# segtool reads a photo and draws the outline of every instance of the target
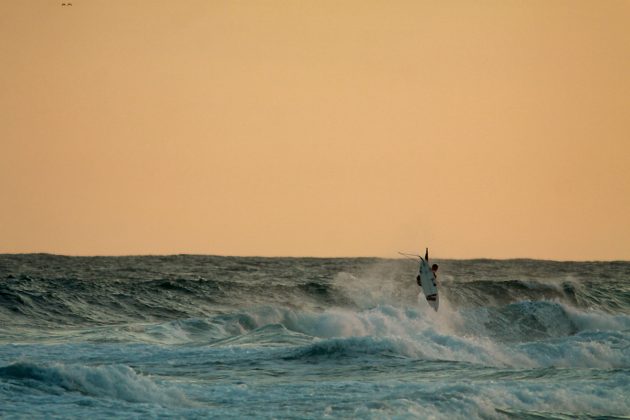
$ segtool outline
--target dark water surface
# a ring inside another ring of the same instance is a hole
[[[523,418],[621,417],[630,415],[630,262],[559,262],[524,260],[444,260],[440,262],[440,310],[436,313],[419,297],[415,277],[418,265],[409,260],[285,258],[248,258],[199,256],[73,257],[36,254],[28,255],[0,255],[0,418],[144,417],[227,418]]]

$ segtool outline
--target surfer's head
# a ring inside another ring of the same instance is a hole
[[[437,271],[438,269],[438,264],[433,264],[432,267],[432,271]]]

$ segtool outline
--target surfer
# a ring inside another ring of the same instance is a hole
[[[431,268],[433,276],[434,276],[434,282],[433,280],[434,285],[437,285],[437,272],[439,267],[438,264],[433,264]],[[417,279],[417,284],[421,287],[422,287],[420,274],[418,274]]]
[[[424,258],[420,257],[420,263],[419,272],[416,278],[418,284],[421,288],[426,300],[432,308],[436,311],[438,310],[439,302],[437,284],[437,275],[438,265],[436,264],[429,265],[428,247],[427,249]]]

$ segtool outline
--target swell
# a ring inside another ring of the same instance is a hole
[[[540,280],[522,280],[507,280],[489,281],[477,280],[463,283],[454,281],[444,282],[442,290],[444,298],[456,307],[477,307],[500,306],[523,301],[536,301],[555,300],[579,308],[588,308],[600,310],[612,313],[630,313],[630,289],[625,282],[613,282],[571,279],[567,280],[556,279]]]
[[[199,279],[192,280],[182,279],[163,279],[143,282],[93,281],[68,278],[36,279],[28,277],[8,279],[0,285],[0,316],[12,322],[40,325],[112,324],[134,320],[155,320],[177,318],[203,314],[205,309],[226,295],[222,286],[216,282]]]
[[[277,284],[245,283],[205,279],[168,278],[140,281],[91,281],[67,278],[32,278],[23,276],[19,278],[9,278],[0,284],[0,319],[4,318],[7,324],[26,324],[35,326],[111,324],[188,318],[205,315],[245,306],[273,303],[294,307],[309,305],[313,306],[352,305],[351,300],[343,294],[338,293],[329,284],[312,282],[292,284]]]
[[[69,325],[105,325],[136,322],[149,322],[196,318],[262,305],[303,309],[349,308],[356,310],[382,305],[405,306],[417,305],[418,288],[415,284],[416,264],[409,261],[365,259],[326,259],[250,258],[194,256],[116,257],[67,257],[38,255],[0,255],[0,321],[6,325],[51,327]],[[577,308],[590,308],[610,313],[630,314],[630,263],[565,263],[526,260],[506,261],[481,260],[463,261],[440,261],[441,300],[448,307],[454,309],[503,307],[523,301],[554,301]]]

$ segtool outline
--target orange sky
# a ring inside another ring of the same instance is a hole
[[[625,0],[437,1],[340,1],[74,0],[71,7],[61,7],[61,0],[0,1],[0,252],[45,252],[80,255],[193,253],[235,255],[396,256],[396,251],[417,251],[429,245],[436,257],[461,258],[630,259],[630,2]]]

